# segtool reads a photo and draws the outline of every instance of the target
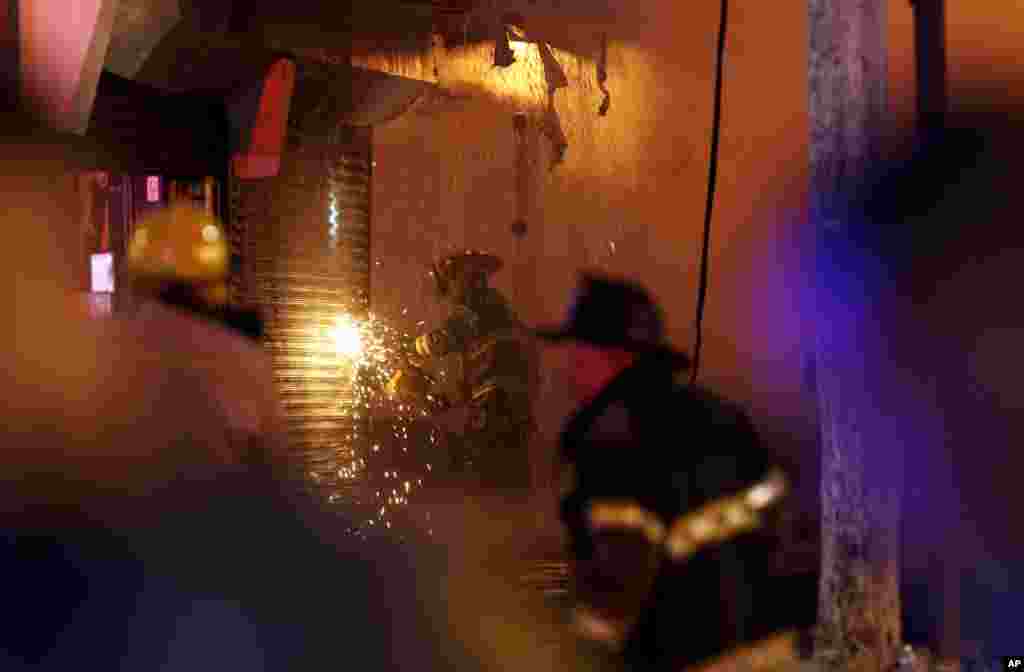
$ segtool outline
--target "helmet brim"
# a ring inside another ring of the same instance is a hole
[[[501,270],[503,263],[499,257],[489,254],[471,251],[449,257],[442,263],[442,267],[446,272],[459,271],[466,273],[481,273],[489,276]]]

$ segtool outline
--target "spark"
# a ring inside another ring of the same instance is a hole
[[[370,505],[362,522],[352,532],[364,539],[363,531],[380,523],[394,534],[402,534],[402,521],[409,515],[422,516],[424,512],[416,510],[417,493],[431,486],[426,474],[432,471],[432,465],[408,465],[408,457],[402,457],[402,467],[388,462],[398,456],[408,456],[413,441],[421,442],[424,447],[437,445],[436,432],[432,427],[419,438],[409,430],[413,424],[428,416],[429,401],[396,400],[387,393],[387,384],[396,372],[406,365],[405,346],[410,337],[408,333],[393,327],[373,313],[360,318],[345,312],[332,319],[330,327],[320,329],[321,348],[316,361],[322,365],[321,375],[338,380],[340,396],[337,407],[353,420],[376,417],[390,418],[392,440],[382,442],[367,442],[364,448],[359,445],[366,437],[357,430],[343,438],[349,445],[352,457],[335,471],[340,479],[358,483],[361,478],[369,487]],[[343,495],[331,494],[328,501],[341,505],[349,499]],[[374,474],[374,470],[385,465],[374,460],[384,460],[388,468]],[[389,482],[401,488],[381,487],[383,483],[374,481]],[[404,512],[401,519],[395,517],[400,509]],[[319,481],[319,476],[313,472],[310,477]]]

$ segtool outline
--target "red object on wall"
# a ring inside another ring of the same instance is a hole
[[[284,144],[290,104],[295,82],[296,68],[294,61],[287,59],[280,59],[272,65],[264,80],[247,147],[242,151],[235,153],[232,157],[234,172],[237,177],[245,179],[271,177],[276,175],[280,168],[280,159]]]

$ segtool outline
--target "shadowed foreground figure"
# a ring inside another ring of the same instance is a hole
[[[594,656],[589,664],[608,669],[677,672],[692,665],[712,665],[714,669],[774,670],[800,667],[796,625],[785,621],[787,611],[776,606],[769,571],[774,513],[787,489],[787,480],[760,445],[753,426],[742,409],[702,389],[678,385],[676,375],[690,364],[687,356],[664,343],[660,311],[643,289],[621,280],[584,275],[564,327],[540,331],[541,338],[569,344],[571,382],[580,406],[569,420],[561,437],[563,456],[572,466],[574,481],[562,504],[562,518],[569,531],[576,598],[575,627]]]
[[[124,505],[144,507],[153,520],[100,526],[96,520],[54,519],[47,523],[8,523],[0,551],[5,583],[0,654],[4,670],[69,670],[88,660],[90,668],[113,670],[312,670],[334,667],[373,670],[441,668],[460,654],[434,635],[432,625],[419,606],[417,581],[408,556],[387,544],[357,543],[330,535],[342,522],[282,493],[280,481],[256,475],[256,464],[193,478],[186,475],[143,500]]]
[[[184,355],[194,346],[208,347],[228,337],[195,316],[177,316],[198,328],[164,334],[165,340],[140,338],[137,325],[115,320],[89,321],[70,273],[76,255],[74,170],[110,166],[75,139],[34,131],[27,135],[16,130],[0,144],[0,189],[6,205],[0,218],[19,254],[14,261],[13,344],[0,350],[0,391],[5,401],[0,437],[0,668],[6,672],[71,670],[176,671],[417,670],[480,669],[451,635],[445,604],[436,597],[439,576],[428,555],[376,541],[359,542],[341,534],[349,526],[296,491],[279,456],[260,442],[236,441],[240,430],[266,430],[243,411],[232,420],[210,388],[210,379]],[[213,369],[229,376],[230,361],[219,361]]]
[[[270,357],[259,344],[261,322],[257,311],[241,311],[227,306],[227,290],[229,253],[225,230],[214,216],[190,205],[177,205],[152,213],[137,224],[128,248],[127,273],[130,289],[140,303],[124,321],[125,331],[159,363],[156,369],[190,371],[209,406],[216,408],[221,416],[229,452],[283,453],[285,444],[283,416],[275,391]]]

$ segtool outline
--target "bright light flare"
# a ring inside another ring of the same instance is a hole
[[[363,338],[358,324],[350,317],[346,315],[336,319],[334,327],[328,330],[337,353],[342,356],[354,361],[359,360],[363,354]]]

